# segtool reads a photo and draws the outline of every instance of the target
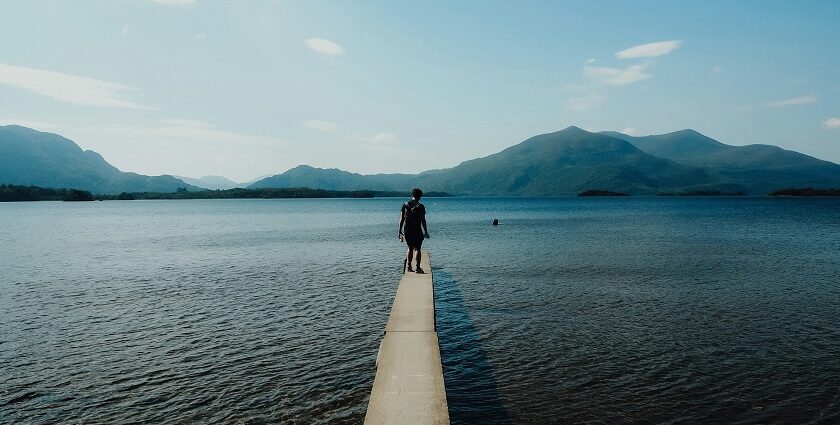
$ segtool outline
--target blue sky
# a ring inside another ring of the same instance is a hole
[[[619,130],[637,135],[658,134],[690,127],[728,144],[770,143],[840,163],[840,2],[832,1],[490,2],[312,1],[108,0],[72,1],[3,1],[0,52],[0,124],[20,124],[65,135],[84,148],[95,150],[120,169],[147,174],[223,175],[238,181],[279,173],[299,164],[339,168],[360,173],[411,172],[454,166],[459,162],[499,151],[529,137],[573,125],[592,130]]]

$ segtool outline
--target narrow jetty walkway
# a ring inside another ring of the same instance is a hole
[[[401,279],[385,330],[385,336],[380,346],[376,362],[377,370],[365,419],[365,425],[382,424],[394,425],[399,424],[423,425],[428,424],[450,424],[438,340],[436,332],[433,283],[428,252],[423,251],[421,266],[427,274],[405,273]]]

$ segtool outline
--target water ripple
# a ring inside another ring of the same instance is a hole
[[[840,306],[840,213],[836,201],[777,202],[769,199],[696,200],[670,199],[514,199],[428,200],[439,331],[452,423],[840,423]],[[233,423],[336,424],[362,422],[375,369],[375,358],[399,276],[403,249],[393,237],[394,215],[401,200],[271,200],[0,204],[0,222],[16,224],[0,228],[0,377],[0,423]],[[490,218],[500,218],[503,226],[489,227]]]

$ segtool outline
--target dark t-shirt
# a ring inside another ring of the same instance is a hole
[[[404,227],[404,235],[423,235],[421,223],[426,213],[425,206],[421,203],[412,204],[410,201],[402,205],[401,212],[405,218]]]

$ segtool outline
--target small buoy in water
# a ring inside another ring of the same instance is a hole
[[[498,226],[499,224],[499,223],[498,219],[494,219],[492,223],[493,226]]]

